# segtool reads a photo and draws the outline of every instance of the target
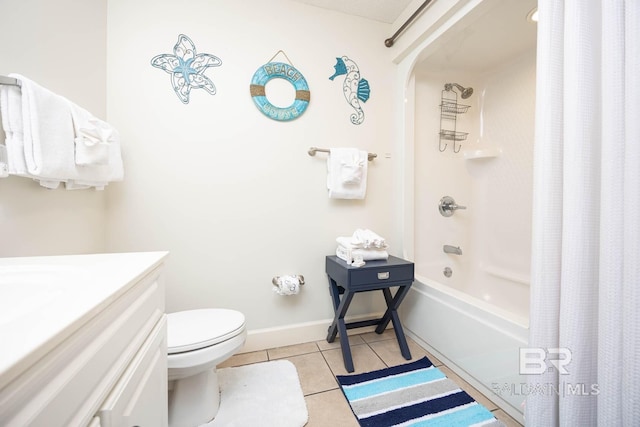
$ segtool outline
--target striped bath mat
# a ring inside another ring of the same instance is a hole
[[[361,374],[337,376],[338,381],[353,411],[362,427],[407,426],[440,426],[444,427],[465,426],[504,426],[485,407],[478,403],[433,365],[428,358],[424,358],[410,363]]]

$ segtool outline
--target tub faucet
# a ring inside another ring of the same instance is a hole
[[[446,253],[458,255],[462,255],[462,251],[460,247],[458,247],[450,245],[444,245],[443,247],[443,251]]]

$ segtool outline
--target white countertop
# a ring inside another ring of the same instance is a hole
[[[125,292],[139,279],[159,265],[168,254],[167,252],[140,252],[62,256],[0,258],[0,389],[87,322]]]

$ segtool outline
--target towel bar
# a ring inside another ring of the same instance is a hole
[[[310,147],[307,153],[311,156],[315,156],[316,152],[324,152],[328,153],[331,151],[328,149],[321,148],[315,147]],[[371,161],[377,157],[377,153],[368,153],[368,160]]]
[[[17,79],[0,75],[0,85],[9,85],[20,86],[20,85]]]

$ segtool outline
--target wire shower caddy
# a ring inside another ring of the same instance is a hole
[[[448,145],[447,141],[453,141],[453,149],[454,153],[458,153],[461,148],[461,143],[456,146],[456,142],[465,141],[469,133],[457,131],[457,118],[459,114],[463,114],[467,112],[470,106],[458,103],[458,95],[449,85],[445,85],[445,89],[441,93],[441,100],[440,109],[441,113],[440,118],[439,145],[439,151],[444,152]]]

